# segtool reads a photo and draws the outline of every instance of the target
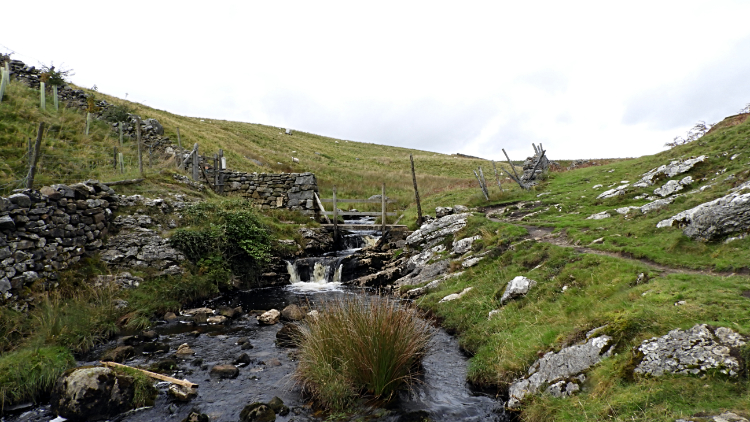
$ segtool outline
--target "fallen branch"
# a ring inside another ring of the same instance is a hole
[[[170,382],[176,384],[183,386],[187,388],[197,388],[199,385],[186,380],[181,380],[171,377],[160,374],[137,368],[113,362],[107,362],[99,361],[102,365],[115,368],[117,367],[126,368],[138,371],[143,373],[150,377],[164,381]]]

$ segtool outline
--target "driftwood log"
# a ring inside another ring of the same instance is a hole
[[[113,362],[108,362],[100,361],[101,364],[107,367],[117,368],[118,367],[122,368],[126,368],[138,371],[143,373],[150,377],[160,380],[169,382],[183,386],[189,388],[195,388],[199,385],[186,380],[181,380],[171,377],[149,371],[125,365]]]

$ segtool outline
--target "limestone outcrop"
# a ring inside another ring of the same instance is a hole
[[[511,385],[509,392],[509,399],[506,406],[511,409],[516,409],[520,407],[522,401],[526,396],[544,392],[560,397],[571,395],[580,390],[580,385],[585,379],[582,373],[599,362],[602,358],[610,356],[612,339],[607,335],[588,338],[587,342],[565,348],[556,353],[549,352],[531,366],[526,377],[518,380]]]
[[[682,228],[685,235],[695,239],[708,241],[717,239],[729,234],[746,231],[750,226],[750,193],[741,193],[742,189],[738,190],[730,194],[679,213],[670,218],[661,221],[657,224],[658,228],[674,226]],[[743,188],[750,188],[746,182]]]
[[[722,327],[715,328],[702,323],[687,330],[674,329],[664,336],[651,338],[635,348],[634,352],[637,356],[641,356],[640,361],[634,370],[635,374],[650,376],[659,376],[670,373],[681,374],[701,375],[710,370],[716,370],[722,373],[733,377],[738,375],[742,368],[739,357],[739,349],[747,343],[748,339],[728,328]]]

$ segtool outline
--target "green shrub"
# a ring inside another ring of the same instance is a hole
[[[331,410],[342,410],[363,392],[381,400],[390,400],[399,388],[415,380],[420,362],[426,352],[431,335],[431,328],[413,309],[383,297],[366,298],[352,297],[331,302],[324,306],[318,318],[310,321],[302,330],[299,359],[296,377],[305,390],[322,406]]]
[[[59,346],[48,346],[40,348],[27,348],[4,354],[0,356],[0,409],[12,404],[30,400],[35,401],[51,389],[58,378],[68,369],[75,366],[75,359],[67,348]]]

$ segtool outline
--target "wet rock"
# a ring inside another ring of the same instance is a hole
[[[247,342],[241,345],[241,350],[248,350],[253,348],[253,345],[249,342]]]
[[[248,365],[252,363],[254,361],[245,353],[243,353],[237,357],[233,362],[233,364],[238,366],[243,365]]]
[[[169,352],[170,348],[169,344],[165,343],[157,342],[147,343],[143,346],[143,351],[147,353],[164,353]]]
[[[295,324],[285,324],[276,334],[276,338],[275,343],[277,347],[289,348],[293,348],[298,346],[302,333],[299,325]]]
[[[643,356],[633,372],[637,374],[651,376],[659,376],[670,373],[700,375],[704,374],[709,370],[717,370],[722,373],[733,377],[738,375],[742,368],[741,363],[738,359],[740,349],[749,340],[728,328],[722,327],[716,328],[703,324],[695,326],[688,330],[672,330],[667,335],[647,340],[635,348],[634,353],[638,356]]]
[[[331,250],[333,246],[333,235],[323,228],[303,228],[298,231],[302,235],[305,252],[310,256],[316,256]]]
[[[272,309],[265,312],[258,317],[258,323],[266,325],[273,325],[279,322],[280,317],[281,313],[276,309]]]
[[[268,402],[267,405],[270,408],[277,414],[281,416],[286,416],[290,410],[279,397],[276,396]]]
[[[284,308],[281,312],[281,316],[283,320],[290,321],[299,321],[304,319],[305,315],[304,311],[296,304],[291,304]]]
[[[107,351],[101,356],[100,360],[105,361],[110,361],[120,363],[125,362],[129,358],[135,356],[135,351],[134,347],[130,346],[120,346],[113,349]]]
[[[53,412],[69,420],[78,421],[96,420],[109,418],[132,408],[132,402],[134,395],[134,382],[132,377],[118,374],[110,368],[100,367],[82,367],[66,372],[54,385],[50,401]]]
[[[509,392],[509,399],[505,406],[511,409],[517,409],[525,397],[544,391],[551,386],[550,393],[559,391],[561,395],[568,395],[576,392],[576,387],[567,384],[579,384],[581,380],[579,375],[611,353],[611,337],[605,335],[591,338],[584,343],[564,348],[559,353],[549,352],[531,366],[527,376],[514,382],[511,386]],[[562,380],[563,384],[559,384]]]
[[[194,350],[189,347],[188,343],[184,343],[180,345],[175,353],[179,358],[185,358],[193,356],[195,354]]]
[[[123,336],[118,339],[118,343],[124,345],[132,346],[137,345],[143,342],[143,338],[137,335],[134,335],[130,336]]]
[[[193,408],[186,418],[185,418],[180,422],[210,422],[210,418],[206,414],[202,413],[197,409]]]
[[[239,370],[236,366],[228,364],[219,364],[221,365],[216,365],[211,368],[210,373],[211,376],[216,377],[223,379],[235,378],[239,375]]]
[[[197,389],[175,384],[169,386],[167,391],[168,395],[174,399],[181,402],[187,402],[198,396]]]
[[[679,213],[668,219],[662,220],[657,224],[657,228],[676,226],[682,228],[685,235],[692,238],[705,241],[714,240],[728,234],[747,231],[750,227],[750,193],[741,194],[739,190],[730,194]],[[750,188],[746,183],[742,188]]]
[[[454,214],[439,218],[421,226],[421,227],[406,238],[406,243],[411,246],[415,246],[420,245],[424,247],[431,247],[438,243],[447,236],[457,232],[465,226],[470,213],[462,213],[460,214]]]
[[[173,312],[168,312],[166,313],[165,313],[164,317],[163,317],[165,321],[170,322],[177,320],[177,315]]]
[[[241,312],[238,312],[236,308],[234,308],[223,306],[218,309],[218,312],[220,316],[225,317],[225,319],[233,319],[239,317],[241,314]]]
[[[274,357],[267,359],[264,361],[265,365],[273,367],[280,366],[282,365],[281,361],[278,359]]]
[[[153,372],[160,372],[158,373],[170,372],[178,368],[177,362],[173,359],[163,359],[150,366],[149,370]]]
[[[467,287],[459,293],[456,293],[448,295],[443,298],[438,303],[442,303],[456,300],[461,298],[462,297],[471,290],[474,288],[472,287]]]
[[[145,341],[153,341],[159,338],[158,332],[157,334],[156,331],[150,330],[146,330],[148,331],[143,331],[140,335],[144,340]]]
[[[500,304],[504,305],[511,300],[525,296],[531,288],[538,283],[534,280],[521,276],[517,276],[507,284],[505,289],[500,299]]]
[[[259,402],[255,402],[244,407],[240,414],[240,422],[273,422],[276,418],[275,412],[265,404]]]
[[[217,315],[213,316],[207,317],[206,322],[210,324],[222,324],[224,323],[229,319],[225,316],[221,315]]]
[[[210,314],[202,312],[198,312],[192,315],[192,319],[195,323],[200,324],[205,324],[209,323],[209,316]]]

